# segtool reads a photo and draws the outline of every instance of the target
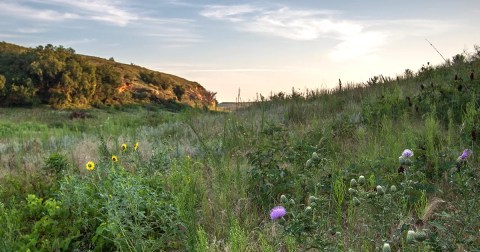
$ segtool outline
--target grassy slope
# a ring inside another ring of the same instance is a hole
[[[136,141],[140,144],[138,160],[121,162],[134,178],[151,184],[155,181],[171,194],[187,235],[182,249],[202,251],[293,251],[318,246],[315,250],[362,251],[378,251],[387,240],[395,251],[452,251],[464,249],[471,251],[480,248],[478,208],[479,204],[478,140],[473,140],[469,130],[475,130],[480,113],[478,102],[480,87],[479,79],[468,81],[470,71],[480,72],[479,59],[449,67],[437,67],[420,71],[415,77],[349,87],[329,92],[321,91],[286,100],[261,103],[233,113],[223,114],[200,113],[189,111],[177,114],[141,109],[100,111],[90,110],[92,117],[84,120],[68,120],[66,112],[41,109],[0,109],[0,171],[4,177],[0,195],[6,207],[2,211],[9,214],[8,206],[21,208],[28,193],[63,199],[45,188],[42,169],[46,157],[55,152],[61,152],[73,166],[66,173],[91,179],[84,169],[87,160],[98,162],[97,170],[108,169],[101,161],[103,155],[99,148],[102,136],[110,153],[123,158],[120,145],[126,142],[130,148]],[[407,176],[398,173],[400,153],[408,147],[415,153],[412,166],[407,167]],[[353,195],[348,194],[349,181],[361,175],[367,178],[366,186],[356,188],[360,206],[353,206]],[[268,220],[268,210],[278,204],[286,205],[288,213],[284,222]],[[427,242],[408,245],[405,237],[408,230],[425,230],[428,235]],[[457,170],[455,161],[465,148],[471,148],[474,154],[467,159],[468,163]],[[9,233],[5,248],[17,248],[21,240]],[[311,167],[305,165],[314,150],[320,158]],[[378,184],[387,190],[385,197],[376,196],[375,188]],[[119,241],[114,246],[128,250],[129,246]],[[296,202],[281,202],[281,194]],[[316,206],[311,205],[310,195],[317,197]],[[455,73],[466,81],[454,81]],[[413,105],[409,106],[406,96],[412,97]],[[390,190],[391,184],[398,188],[397,193]],[[78,181],[77,187],[86,186]]]

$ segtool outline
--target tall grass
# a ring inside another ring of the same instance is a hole
[[[381,76],[372,78],[365,83],[347,85],[340,88],[279,95],[231,113],[190,110],[175,113],[139,107],[85,111],[89,116],[84,119],[69,119],[69,112],[39,108],[0,108],[0,226],[0,250],[8,251],[25,250],[192,251],[380,251],[387,242],[394,251],[474,251],[480,249],[480,219],[475,211],[480,207],[478,158],[480,129],[480,83],[478,79],[468,80],[470,71],[480,72],[479,57],[472,57],[455,65],[429,66],[394,79]],[[288,214],[277,220],[269,220],[269,210],[278,205],[285,206]],[[399,158],[404,149],[412,149],[413,157]],[[95,169],[89,172],[85,166],[88,161],[95,162]],[[463,149],[470,149],[473,154],[460,159]],[[415,240],[407,239],[408,231],[414,231]],[[464,81],[454,80],[454,74],[463,76]]]

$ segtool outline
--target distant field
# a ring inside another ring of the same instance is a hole
[[[244,108],[246,108],[256,103],[254,102],[222,102],[217,105],[217,108],[228,111],[232,111]]]

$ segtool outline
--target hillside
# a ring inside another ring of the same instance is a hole
[[[394,77],[375,76],[362,83],[351,84],[329,90],[314,90],[303,93],[279,93],[245,107],[240,104],[226,104],[233,108],[231,113],[209,113],[202,110],[186,110],[176,113],[135,106],[117,110],[89,110],[87,118],[67,120],[69,111],[46,109],[42,106],[31,109],[17,108],[0,108],[0,225],[0,251],[239,251],[243,252],[344,251],[439,251],[480,251],[480,154],[480,47],[475,47],[475,52],[456,55],[443,64],[434,66],[427,63],[417,71],[408,69]]]
[[[82,108],[129,104],[162,104],[167,106],[178,104],[183,104],[194,107],[212,107],[216,106],[215,93],[208,91],[198,83],[186,80],[180,77],[147,69],[133,64],[129,65],[116,62],[112,58],[108,60],[92,56],[76,54],[73,49],[50,45],[27,48],[4,42],[0,42],[0,106],[29,106],[37,104],[47,104],[57,108]]]

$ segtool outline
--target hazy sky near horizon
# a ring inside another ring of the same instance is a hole
[[[299,90],[336,87],[340,78],[343,83],[362,82],[375,75],[382,74],[393,77],[408,68],[415,71],[428,62],[438,65],[444,61],[426,41],[426,37],[447,59],[463,51],[473,51],[473,46],[480,43],[480,0],[350,0],[324,1],[316,0],[278,1],[179,0],[0,0],[0,40],[29,47],[50,44],[71,47],[78,53],[108,58],[113,57],[118,62],[143,66],[151,69],[173,74],[198,82],[209,90],[217,92],[218,101],[234,101],[240,88],[243,101],[255,99],[257,94],[268,96],[272,92]]]

